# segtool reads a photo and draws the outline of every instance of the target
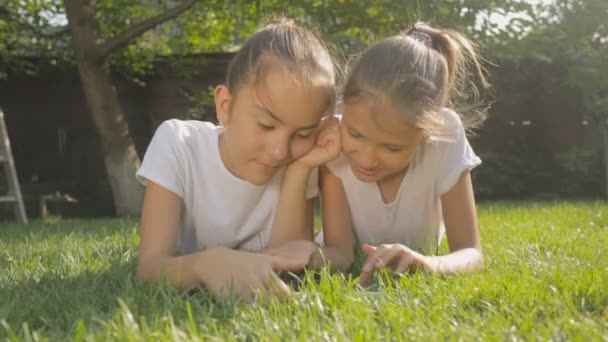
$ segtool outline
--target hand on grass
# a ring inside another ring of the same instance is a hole
[[[306,266],[309,262],[311,257],[319,248],[317,244],[311,241],[305,240],[293,240],[283,243],[276,247],[268,248],[262,251],[263,254],[280,257],[304,263]]]
[[[377,247],[365,244],[362,244],[362,251],[368,256],[362,269],[360,276],[360,281],[362,285],[366,286],[372,277],[375,271],[385,267],[395,274],[401,275],[407,271],[414,270],[420,270],[427,269],[427,262],[426,257],[410,249],[406,246],[399,244],[384,244]]]
[[[304,262],[284,257],[239,251],[226,248],[215,248],[205,251],[205,257],[199,267],[202,281],[213,295],[217,298],[223,298],[233,294],[237,297],[248,300],[253,300],[259,291],[265,298],[276,297],[281,298],[291,295],[291,290],[283,281],[278,278],[274,271],[299,271],[305,266]]]

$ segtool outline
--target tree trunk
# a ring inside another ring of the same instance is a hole
[[[602,122],[601,127],[603,144],[604,160],[605,166],[604,170],[605,176],[605,195],[608,200],[608,124]]]
[[[125,117],[120,107],[117,95],[111,82],[107,65],[90,64],[85,61],[78,61],[78,67],[88,106],[102,143],[102,151],[108,179],[112,190],[116,214],[120,216],[131,215],[138,215],[141,209],[143,194],[143,188],[134,177],[140,162]]]
[[[65,5],[72,37],[72,45],[74,50],[83,89],[91,116],[101,141],[104,161],[109,182],[112,190],[116,214],[120,216],[129,215],[137,215],[141,210],[143,188],[136,180],[135,173],[140,163],[123,113],[110,77],[109,67],[101,55],[97,42],[101,39],[99,25],[95,16],[95,1],[71,0],[66,0]]]
[[[96,0],[65,0],[65,7],[68,20],[68,25],[72,35],[72,45],[90,114],[101,140],[103,157],[108,177],[112,190],[116,215],[139,215],[143,196],[143,187],[136,181],[135,174],[140,162],[125,116],[120,106],[117,94],[111,80],[109,68],[106,58],[110,53],[127,45],[132,40],[152,28],[178,16],[192,7],[197,0],[185,0],[161,13],[133,25],[121,33],[110,39],[104,41],[96,15]]]

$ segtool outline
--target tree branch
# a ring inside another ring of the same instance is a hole
[[[123,32],[102,44],[100,46],[100,56],[104,58],[110,53],[129,44],[130,41],[152,28],[178,16],[193,6],[197,0],[185,0],[180,4],[156,16],[149,18],[131,26]]]

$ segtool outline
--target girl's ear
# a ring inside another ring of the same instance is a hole
[[[216,110],[216,117],[219,122],[222,126],[227,126],[230,120],[230,112],[232,97],[228,88],[224,85],[220,85],[215,88],[214,93],[215,104]]]

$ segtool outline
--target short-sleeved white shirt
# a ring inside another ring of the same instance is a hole
[[[439,139],[430,138],[420,144],[412,158],[395,200],[391,203],[385,204],[376,183],[366,183],[357,179],[343,155],[328,164],[329,170],[342,181],[351,213],[356,236],[359,242],[375,245],[386,243],[400,243],[416,250],[431,251],[436,250],[442,238],[445,228],[443,222],[440,196],[454,187],[463,171],[472,169],[481,163],[469,144],[459,116],[451,110],[442,110],[449,128],[447,135]]]
[[[259,251],[267,246],[278,201],[283,170],[278,171],[266,185],[255,185],[233,175],[225,166],[220,156],[218,139],[224,128],[208,122],[171,119],[161,124],[155,133],[148,147],[142,164],[137,173],[137,178],[145,185],[148,180],[156,183],[175,193],[182,198],[182,216],[177,248],[178,254],[187,254],[213,247],[219,246],[250,251]],[[318,196],[318,171],[314,170],[309,180],[307,192],[307,199]]]

